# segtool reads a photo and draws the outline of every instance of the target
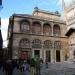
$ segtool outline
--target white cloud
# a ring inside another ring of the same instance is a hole
[[[7,33],[9,21],[9,19],[7,18],[3,19],[1,19],[1,29],[3,40],[4,41],[3,44],[4,47],[7,47]]]

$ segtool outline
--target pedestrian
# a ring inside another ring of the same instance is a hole
[[[8,75],[8,64],[6,63],[8,63],[6,59],[4,62],[4,67],[3,72],[5,69],[5,74]]]
[[[24,72],[25,64],[26,61],[24,60],[25,61],[22,60],[20,64],[20,68],[21,72]]]
[[[16,66],[18,70],[19,68],[19,64],[20,66],[18,58],[16,61]]]
[[[30,61],[31,73],[31,75],[34,75],[35,73],[35,60],[32,58]]]
[[[25,73],[26,75],[30,75],[30,67],[29,63],[26,62],[26,69]]]
[[[48,60],[46,58],[45,65],[47,69],[48,67]]]
[[[5,69],[5,61],[7,60],[3,60],[2,63],[2,65],[3,69],[2,69],[4,73]]]
[[[29,71],[28,73],[28,65],[27,61],[24,60],[24,64],[23,62],[22,66],[24,69],[24,71],[23,71],[25,75],[28,75]]]
[[[0,60],[0,71],[2,67],[2,60]]]
[[[13,71],[12,63],[12,59],[11,61],[10,59],[6,61],[5,65],[6,75],[12,75]]]
[[[26,61],[26,70],[30,72],[30,66]]]
[[[40,59],[37,55],[35,62],[35,63],[36,75],[40,75]]]

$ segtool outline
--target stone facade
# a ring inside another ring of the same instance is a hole
[[[68,40],[68,42],[69,54],[69,61],[71,62],[75,61],[75,29],[74,28],[70,28],[68,32],[66,34],[68,37],[69,42]]]
[[[69,3],[71,4],[65,5],[64,13],[65,12],[66,19],[67,29],[71,28],[69,27],[74,27],[75,25],[75,0],[73,0]]]
[[[74,57],[75,53],[75,0],[72,0],[69,5],[65,5],[65,9],[64,9],[66,16],[65,14],[66,17],[66,21],[67,27],[66,30],[67,28],[66,34],[68,37],[68,46],[69,54],[69,58],[71,62],[75,61],[75,55]]]
[[[13,14],[10,18],[9,20],[8,35],[9,42],[8,43],[9,57],[13,59],[17,59],[22,58],[20,59],[35,58],[37,56],[43,59],[44,63],[46,61],[53,63],[58,62],[65,62],[63,61],[67,60],[68,47],[67,43],[68,43],[67,37],[65,35],[66,26],[65,22],[63,22],[60,18],[60,17],[59,13],[55,12],[50,12],[39,10],[34,10],[33,14],[32,15],[22,14]]]

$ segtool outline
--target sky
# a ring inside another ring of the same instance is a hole
[[[61,6],[61,0],[3,0],[2,5],[3,3],[3,7],[0,11],[1,22],[1,26],[3,41],[4,41],[3,44],[4,47],[7,47],[7,32],[9,21],[9,17],[12,16],[13,13],[20,14],[32,14],[32,13],[34,9],[34,7],[38,6],[39,9],[53,12],[54,11],[58,10],[61,15],[62,11],[62,6],[61,8],[62,4]],[[67,4],[71,3],[69,2],[73,0],[71,0],[65,0],[65,3]]]

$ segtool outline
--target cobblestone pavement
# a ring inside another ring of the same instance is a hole
[[[75,75],[75,63],[53,63],[55,64],[51,63],[49,65],[48,63],[48,68],[45,68],[45,64],[43,65],[41,71],[41,75]]]
[[[27,72],[22,72],[18,69],[15,68],[12,75],[31,75],[30,72],[29,72],[25,71]],[[0,71],[0,75],[7,75],[4,73],[6,72],[1,69]]]
[[[73,63],[63,63],[65,64],[61,63],[53,63],[55,64],[50,63],[49,65],[48,63],[48,68],[45,67],[45,64],[41,65],[40,72],[41,70],[41,75],[75,75],[75,64]],[[13,75],[31,75],[31,73],[27,71],[28,72],[20,72],[20,70],[15,68],[13,72]],[[0,75],[6,75],[4,70],[4,73],[1,68],[0,73]]]

